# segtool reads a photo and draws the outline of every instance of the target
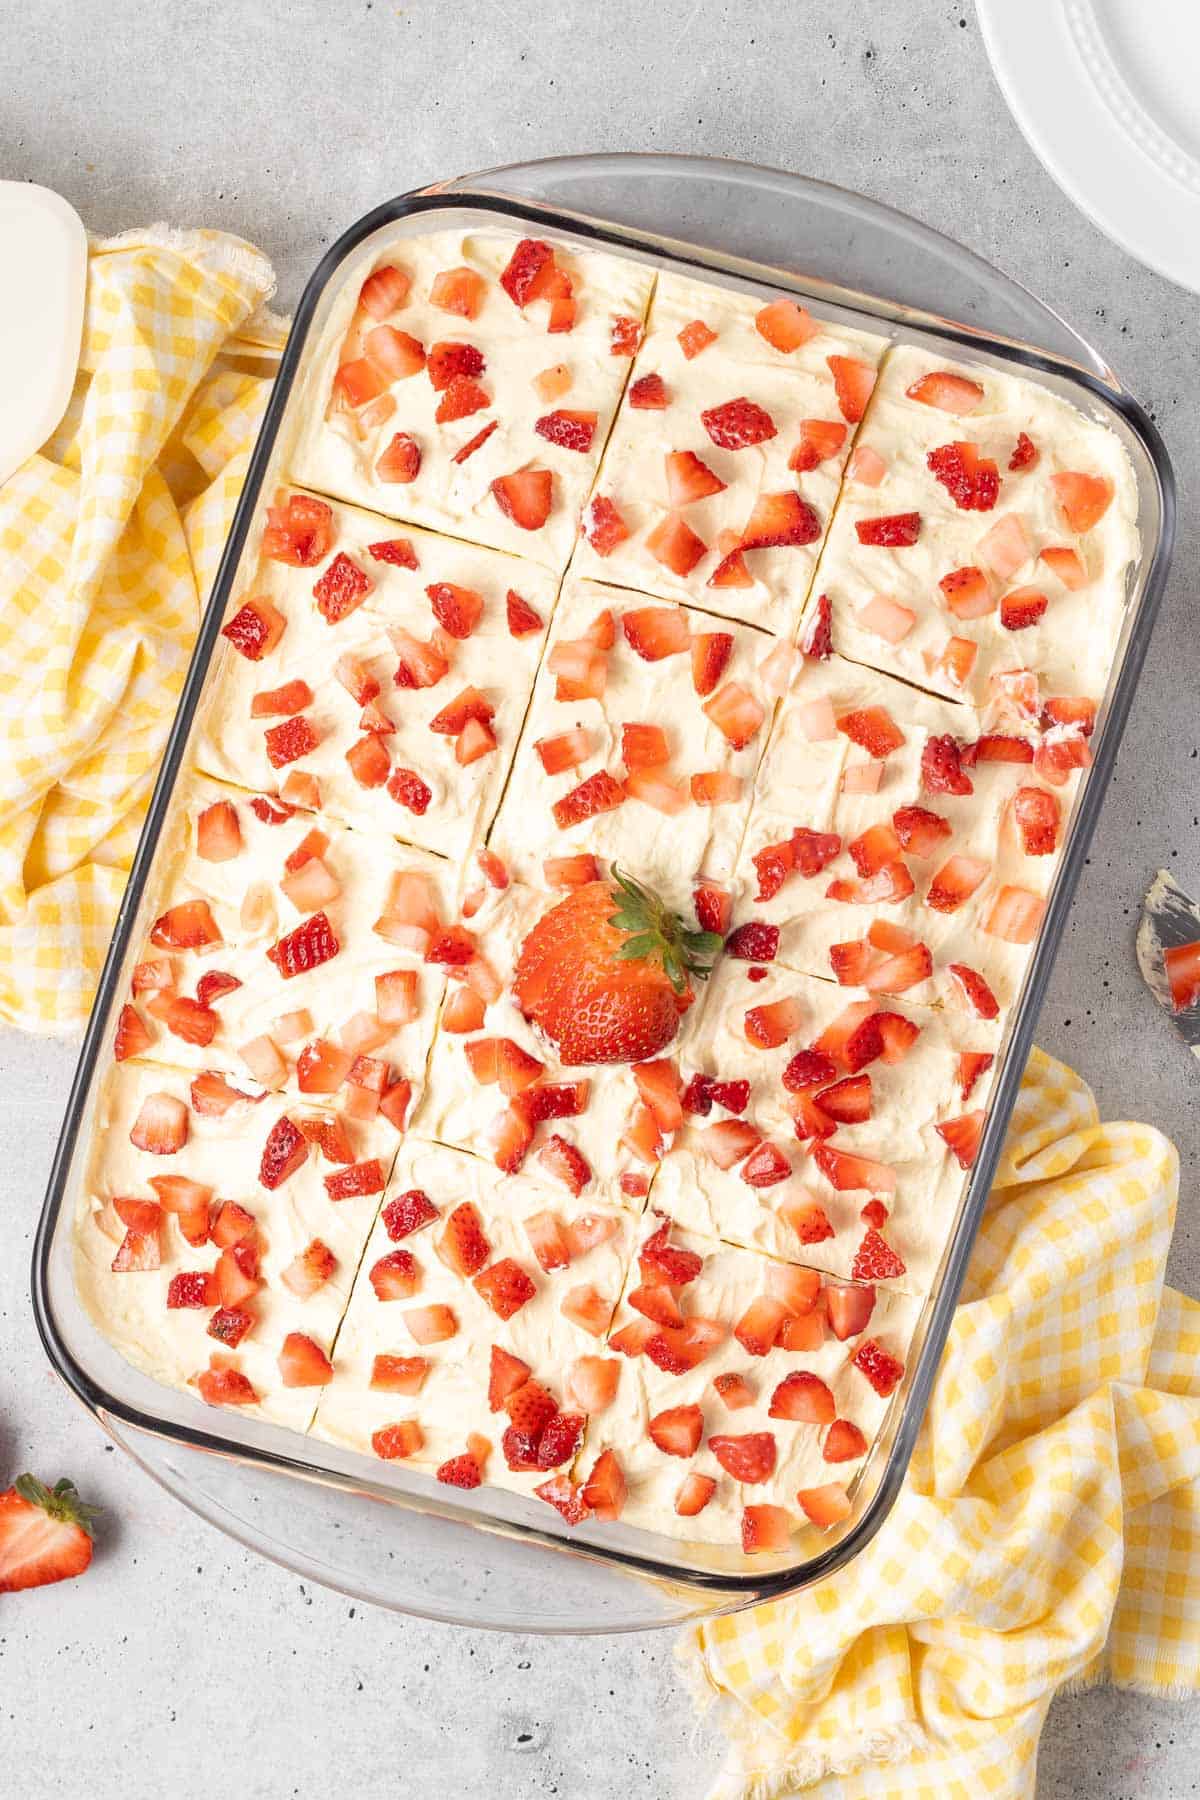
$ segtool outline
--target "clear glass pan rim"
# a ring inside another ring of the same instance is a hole
[[[79,1131],[105,1039],[125,955],[219,631],[225,605],[303,355],[318,302],[348,256],[378,230],[428,211],[468,207],[552,233],[567,232],[612,249],[689,263],[701,272],[742,276],[827,303],[840,303],[884,321],[931,333],[968,353],[987,353],[1026,370],[1065,380],[1122,421],[1143,448],[1157,487],[1159,531],[1143,554],[1139,592],[1100,728],[1093,740],[1094,765],[1082,791],[1044,925],[1014,1017],[983,1140],[887,1459],[862,1516],[842,1540],[788,1568],[742,1574],[691,1569],[521,1527],[475,1525],[618,1565],[630,1573],[706,1593],[739,1608],[823,1579],[857,1555],[878,1529],[899,1492],[926,1406],[1021,1078],[1038,1011],[1106,788],[1163,589],[1174,536],[1174,481],[1165,447],[1144,411],[1069,325],[1063,327],[1093,359],[1092,369],[1025,344],[870,295],[597,219],[557,209],[483,186],[530,165],[513,165],[395,197],[358,219],[322,257],[301,298],[198,638],[80,1054],[34,1244],[32,1286],[35,1321],[47,1356],[60,1377],[110,1432],[117,1421],[139,1432],[308,1479],[343,1480],[298,1456],[287,1456],[145,1413],[104,1390],[71,1354],[56,1321],[48,1283],[49,1259]],[[703,179],[706,169],[751,182],[758,176],[852,204],[966,257],[971,255],[927,226],[850,191],[776,171],[689,157],[642,157],[633,152],[623,157],[555,159],[551,167],[672,163]],[[376,1488],[378,1496],[404,1506],[405,1495]],[[994,280],[998,273],[977,256],[973,261]]]

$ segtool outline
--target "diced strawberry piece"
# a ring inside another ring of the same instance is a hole
[[[771,547],[801,547],[817,541],[821,534],[820,520],[812,506],[793,491],[761,494],[755,504],[741,538],[741,548],[746,551]]]
[[[293,1331],[286,1334],[277,1360],[284,1387],[309,1387],[326,1385],[334,1374],[333,1366],[326,1354],[308,1334]]]
[[[991,1053],[967,1052],[960,1052],[957,1063],[957,1076],[960,1094],[964,1102],[968,1099],[979,1079],[991,1067],[995,1056]]]
[[[529,468],[492,480],[491,491],[502,513],[521,529],[530,531],[540,529],[549,517],[553,498],[553,475],[548,469]]]
[[[1016,631],[1026,629],[1037,623],[1047,610],[1048,598],[1044,593],[1030,586],[1025,586],[1011,591],[1003,596],[1000,602],[1000,621],[1005,630]]]
[[[537,1467],[542,1470],[555,1469],[572,1460],[581,1446],[585,1421],[583,1415],[557,1412],[546,1423],[539,1438],[537,1448]]]
[[[725,948],[729,955],[747,961],[763,963],[773,961],[778,951],[780,933],[778,927],[758,920],[746,922],[729,935]]]
[[[130,1141],[138,1148],[152,1155],[170,1155],[182,1148],[188,1137],[188,1109],[184,1103],[167,1093],[156,1093],[147,1096],[130,1131]]]
[[[507,624],[510,635],[516,638],[527,636],[542,629],[543,621],[540,614],[513,589],[509,589],[506,598],[506,610]]]
[[[448,384],[435,411],[435,422],[439,424],[451,423],[484,409],[491,404],[490,396],[480,384],[468,376],[455,374]],[[465,461],[490,435],[496,424],[491,421],[455,455],[455,461]]]
[[[1045,902],[1043,898],[1019,886],[1012,885],[1001,888],[982,927],[985,932],[1009,942],[1023,944],[1031,942],[1038,932],[1045,909]]]
[[[708,881],[701,881],[693,892],[693,899],[700,928],[722,935],[728,930],[732,909],[732,896],[725,888]]]
[[[154,1036],[133,1005],[126,1004],[121,1007],[114,1037],[114,1059],[119,1062],[142,1055],[154,1041]]]
[[[962,768],[963,745],[950,734],[930,735],[923,748],[921,762],[922,785],[928,793],[944,793],[963,796],[973,794],[973,784]]]
[[[774,348],[784,353],[791,353],[819,332],[820,327],[806,310],[791,299],[781,298],[764,306],[755,316],[755,326],[760,335]]]
[[[600,557],[606,557],[622,542],[630,537],[629,528],[615,503],[606,496],[594,495],[584,508],[581,519],[583,532],[592,548]]]
[[[789,1548],[792,1520],[786,1509],[777,1505],[760,1504],[747,1506],[743,1511],[741,1523],[742,1552],[747,1555],[785,1551]]]
[[[744,1030],[747,1040],[757,1048],[777,1048],[798,1030],[802,1022],[802,1008],[797,1000],[790,996],[752,1008],[744,1016]]]
[[[483,610],[483,598],[477,591],[451,583],[443,582],[429,585],[425,590],[438,623],[453,637],[462,640],[470,636],[478,624]]]
[[[628,391],[628,403],[631,408],[637,410],[663,410],[669,405],[670,395],[665,383],[659,374],[651,372],[640,377],[632,383]]]
[[[313,588],[319,611],[329,624],[336,623],[355,610],[372,590],[374,585],[369,576],[345,553],[339,551]],[[289,711],[299,710],[288,707]]]
[[[658,1325],[681,1327],[684,1321],[684,1316],[677,1296],[669,1286],[644,1283],[628,1292],[626,1298],[627,1304]]]
[[[564,1317],[591,1335],[597,1337],[603,1336],[610,1322],[613,1304],[591,1284],[583,1284],[569,1290],[561,1301],[560,1310]]]
[[[474,1275],[485,1265],[491,1253],[491,1246],[485,1232],[477,1209],[472,1202],[463,1202],[453,1209],[446,1219],[443,1233],[437,1245],[437,1253],[448,1267],[464,1278]]]
[[[431,285],[429,297],[431,303],[443,310],[469,318],[476,317],[483,303],[486,289],[484,278],[474,270],[465,267],[456,268],[438,273]]]
[[[800,439],[788,462],[789,469],[802,473],[815,469],[822,462],[840,453],[846,438],[846,426],[840,422],[815,419],[803,419],[800,424]]]
[[[876,1292],[873,1286],[856,1286],[830,1283],[824,1289],[825,1303],[833,1333],[841,1342],[857,1335],[869,1324],[876,1301]]]
[[[331,1250],[320,1239],[313,1239],[281,1273],[281,1280],[298,1298],[308,1298],[330,1279],[336,1267],[337,1260]]]
[[[391,381],[410,377],[425,367],[426,357],[423,345],[410,334],[389,325],[381,324],[369,331],[364,338],[363,347],[368,358]]]
[[[734,1479],[745,1484],[756,1484],[768,1479],[774,1471],[776,1462],[776,1440],[771,1432],[759,1432],[737,1436],[714,1434],[709,1437],[708,1446],[723,1469]]]
[[[776,1185],[791,1175],[791,1166],[783,1152],[771,1141],[763,1141],[751,1154],[743,1164],[739,1172],[741,1179],[751,1186],[760,1189]]]
[[[843,416],[849,423],[858,423],[862,418],[876,382],[876,369],[858,359],[831,354],[826,360],[834,381],[836,397]]]
[[[968,619],[980,617],[994,610],[996,602],[987,578],[981,569],[974,565],[967,565],[951,571],[939,580],[939,586],[951,611],[959,618]]]
[[[406,1327],[415,1342],[424,1345],[446,1341],[456,1335],[458,1330],[458,1319],[450,1306],[438,1303],[424,1307],[409,1309],[403,1316]],[[408,1253],[392,1252],[391,1257],[398,1257]]]
[[[418,1189],[413,1189],[393,1198],[382,1209],[381,1218],[388,1236],[394,1242],[400,1241],[407,1236],[433,1222],[439,1216],[437,1210],[424,1192]]]
[[[215,1302],[214,1284],[210,1273],[197,1271],[176,1273],[168,1285],[166,1305],[170,1309],[183,1309],[187,1308],[204,1309],[211,1308]]]
[[[324,558],[332,544],[334,534],[333,513],[328,503],[306,495],[293,494],[268,509],[268,524],[263,534],[262,544],[263,554],[271,559],[302,567],[313,567]]]
[[[711,1160],[721,1169],[729,1169],[751,1153],[761,1140],[761,1134],[751,1125],[739,1119],[729,1119],[705,1128],[702,1137],[702,1147]]]
[[[336,1201],[382,1192],[386,1182],[386,1173],[382,1164],[378,1159],[368,1159],[339,1170],[324,1178],[324,1184],[330,1199]]]
[[[686,577],[706,553],[707,547],[678,512],[668,512],[654,529],[646,537],[646,547],[659,562],[681,578]]]
[[[832,631],[832,612],[831,603],[827,594],[821,594],[817,600],[815,609],[808,617],[800,635],[799,646],[804,655],[815,660],[825,660],[833,654]]]
[[[713,343],[717,341],[718,333],[714,332],[704,321],[697,319],[685,325],[677,334],[677,340],[685,358],[690,361],[700,354]]]
[[[734,1335],[747,1354],[758,1357],[767,1355],[774,1346],[788,1309],[780,1299],[772,1295],[760,1295],[751,1301],[734,1327]]]
[[[267,729],[264,735],[267,755],[273,767],[282,767],[312,752],[320,741],[310,722],[302,716],[295,716]]]
[[[150,1235],[157,1232],[163,1224],[163,1208],[158,1201],[116,1196],[112,1200],[113,1209],[127,1229],[139,1235]]]
[[[256,1323],[254,1314],[241,1308],[222,1306],[212,1314],[207,1327],[207,1333],[230,1349],[236,1348]]]
[[[795,1422],[820,1425],[831,1423],[836,1416],[836,1406],[833,1395],[826,1383],[814,1374],[801,1371],[795,1371],[785,1376],[775,1389],[768,1408],[768,1416]]]
[[[1083,533],[1093,528],[1104,515],[1113,499],[1114,487],[1109,478],[1077,472],[1064,472],[1051,475],[1050,482],[1066,522],[1072,531]]]
[[[908,397],[923,404],[954,414],[967,414],[975,411],[984,398],[984,389],[980,384],[966,377],[950,371],[929,371],[905,390]]]
[[[978,1149],[986,1116],[982,1109],[936,1125],[935,1129],[953,1153],[962,1168],[969,1169],[973,1165]]]
[[[397,432],[375,463],[375,473],[380,481],[395,484],[410,484],[416,479],[421,467],[422,453],[417,440],[407,433]]]
[[[872,1086],[869,1075],[861,1073],[854,1076],[846,1077],[821,1090],[816,1096],[816,1101],[821,1110],[838,1123],[851,1124],[864,1122],[871,1116]]]
[[[201,1046],[209,1044],[215,1035],[219,1021],[216,1015],[208,1005],[184,996],[174,996],[169,999],[163,1015],[168,1030],[186,1042]],[[234,987],[242,985],[229,977],[220,977],[224,981],[231,981]]]
[[[513,1259],[503,1257],[475,1277],[473,1285],[501,1320],[510,1318],[535,1295],[536,1287],[526,1271]]]
[[[1032,546],[1022,517],[1014,512],[1005,515],[978,541],[977,556],[1001,581],[1010,578],[1020,566],[1032,556]]]
[[[421,777],[410,769],[396,767],[387,781],[387,791],[396,802],[420,817],[425,813],[432,798],[432,791]]]
[[[818,1144],[813,1151],[814,1160],[834,1188],[839,1192],[863,1190],[885,1195],[894,1194],[896,1187],[896,1176],[893,1168],[880,1162],[840,1150],[829,1144]]]
[[[1036,466],[1039,460],[1039,452],[1032,439],[1022,430],[1018,435],[1008,465],[1009,472],[1019,472]]]
[[[690,790],[693,804],[706,807],[733,804],[740,800],[744,784],[742,778],[723,771],[713,771],[694,774],[690,777]]]
[[[815,1525],[822,1528],[828,1528],[845,1520],[850,1515],[852,1507],[844,1487],[836,1482],[819,1487],[798,1490],[797,1501],[807,1518]]]
[[[277,1189],[305,1162],[308,1152],[308,1141],[291,1120],[283,1114],[276,1122],[268,1135],[261,1158],[259,1174],[260,1184],[269,1190]]]
[[[839,878],[830,883],[826,890],[826,896],[838,902],[848,904],[882,904],[904,899],[914,891],[914,884],[905,864],[901,860],[888,865],[867,880]]]
[[[560,1474],[540,1484],[534,1490],[535,1494],[554,1507],[568,1525],[575,1526],[585,1521],[590,1515],[589,1507],[584,1497],[583,1489],[566,1474]]]
[[[161,1267],[161,1247],[157,1232],[139,1232],[128,1228],[110,1266],[113,1272],[149,1272]]]
[[[973,766],[979,762],[1031,763],[1034,759],[1034,747],[1027,738],[1001,733],[986,733],[964,752],[964,758]]]
[[[615,1359],[596,1356],[583,1356],[572,1363],[568,1372],[568,1391],[576,1406],[587,1414],[597,1413],[605,1409],[615,1399],[621,1367]]]
[[[797,1052],[790,1060],[784,1070],[781,1079],[784,1087],[788,1092],[797,1093],[814,1086],[831,1083],[836,1079],[837,1071],[835,1064],[829,1056],[817,1050],[808,1049]]]
[[[601,1521],[611,1521],[619,1518],[627,1497],[627,1483],[615,1453],[611,1448],[602,1451],[582,1488],[582,1502],[592,1516]]]
[[[874,1228],[868,1228],[853,1261],[851,1274],[854,1281],[871,1282],[898,1278],[907,1271],[903,1261]]]
[[[692,451],[668,452],[665,457],[666,480],[670,507],[678,509],[725,490],[726,484]]]
[[[882,761],[904,744],[905,738],[886,709],[878,705],[840,715],[836,720],[837,728],[871,756]]]
[[[359,305],[374,318],[382,319],[403,305],[411,288],[411,277],[394,264],[383,264],[371,273],[363,283],[359,297]]]
[[[625,790],[607,771],[601,770],[586,779],[553,805],[552,811],[559,828],[566,829],[600,813],[613,810],[625,800]]]
[[[363,356],[346,359],[340,364],[334,376],[332,390],[338,401],[352,409],[363,407],[385,395],[388,384],[388,376],[376,363]]]
[[[235,1369],[216,1366],[217,1353],[213,1352],[213,1366],[192,1378],[202,1398],[210,1405],[249,1405],[257,1403],[259,1396],[247,1378]]]
[[[1087,585],[1087,569],[1077,551],[1066,547],[1044,547],[1038,555],[1070,591],[1078,591]]]
[[[192,949],[222,942],[221,935],[206,900],[190,900],[171,907],[157,919],[151,929],[150,940],[156,947],[167,949]]]
[[[1024,850],[1027,855],[1052,854],[1057,848],[1060,824],[1060,807],[1055,797],[1043,789],[1024,786],[1017,790],[1013,800],[1013,812],[1018,825]]]
[[[276,967],[285,980],[306,972],[330,960],[339,953],[340,945],[324,912],[318,910],[305,919],[292,931],[279,940],[267,953],[267,957]]]
[[[551,1394],[536,1379],[528,1381],[508,1391],[501,1403],[515,1430],[535,1443],[558,1409]]]
[[[715,1490],[716,1483],[714,1478],[691,1471],[685,1478],[678,1491],[675,1502],[675,1511],[679,1516],[690,1517],[698,1515],[707,1506]]]
[[[754,695],[740,683],[731,681],[726,683],[704,703],[702,710],[735,750],[741,750],[750,743],[760,728],[766,716],[764,708]]]
[[[372,1434],[371,1443],[375,1454],[383,1460],[402,1460],[413,1456],[424,1447],[425,1438],[420,1424],[413,1418],[381,1427]],[[376,1361],[398,1362],[402,1361],[421,1362],[425,1359],[376,1358]],[[391,1391],[411,1392],[417,1389],[395,1388]]]
[[[709,587],[718,589],[733,588],[751,588],[754,584],[754,579],[747,566],[740,548],[735,547],[720,560],[705,584]],[[726,534],[718,533],[719,539]]]
[[[879,1395],[886,1398],[893,1392],[904,1374],[903,1363],[884,1348],[877,1340],[869,1339],[859,1346],[852,1360],[854,1364],[865,1376]]]
[[[565,410],[556,410],[539,418],[534,425],[535,432],[546,440],[562,448],[581,453],[587,453],[591,447],[597,422],[597,413]]]
[[[754,1392],[742,1376],[734,1373],[727,1373],[715,1377],[713,1383],[714,1389],[729,1410],[741,1410],[754,1404]]]
[[[742,396],[701,412],[701,422],[713,443],[720,448],[733,450],[754,446],[777,436],[777,428],[770,414],[758,404]]]
[[[698,1448],[703,1431],[703,1415],[698,1405],[688,1404],[665,1410],[650,1418],[647,1425],[647,1433],[656,1446],[666,1454],[686,1458],[692,1456]]]
[[[505,268],[499,276],[500,284],[516,306],[522,309],[532,297],[530,291],[536,277],[554,265],[554,251],[550,245],[540,240],[524,238],[517,245]]]
[[[955,441],[928,452],[926,459],[928,468],[949,493],[960,510],[989,511],[995,506],[999,491],[999,473],[996,463],[979,455],[978,445],[968,441]]]
[[[689,633],[685,616],[679,608],[668,606],[650,606],[625,612],[622,616],[622,628],[628,644],[644,661],[655,661],[686,651],[689,646]]]
[[[613,355],[631,357],[635,355],[640,345],[642,336],[642,327],[640,321],[624,315],[615,315],[611,321],[610,350]]]
[[[475,1456],[468,1452],[456,1456],[443,1462],[436,1471],[436,1479],[443,1484],[457,1488],[469,1490],[479,1486],[482,1481],[482,1472],[478,1461]]]
[[[856,1460],[866,1454],[868,1442],[862,1431],[850,1421],[843,1419],[835,1419],[829,1428],[822,1450],[823,1459],[832,1463]]]
[[[957,911],[986,879],[990,866],[981,860],[960,855],[953,855],[934,877],[926,894],[925,904],[936,910],[945,913]]]
[[[435,342],[429,349],[426,361],[426,370],[434,390],[440,393],[445,391],[456,377],[465,377],[474,380],[484,373],[486,365],[482,352],[472,344],[450,340]]]
[[[912,546],[919,540],[922,518],[918,511],[900,514],[869,517],[857,520],[855,527],[859,542],[864,545],[895,548]]]

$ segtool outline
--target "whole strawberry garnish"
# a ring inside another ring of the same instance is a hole
[[[654,893],[613,866],[612,880],[591,882],[573,891],[534,925],[522,947],[514,979],[514,992],[521,1009],[555,1045],[563,1065],[646,1061],[659,1055],[677,1034],[680,1016],[693,1001],[690,978],[705,979],[722,940],[716,933],[689,929]]]
[[[82,1504],[73,1483],[64,1478],[51,1489],[27,1472],[0,1496],[0,1593],[15,1592],[78,1576],[89,1566],[93,1553],[91,1520],[98,1509]]]

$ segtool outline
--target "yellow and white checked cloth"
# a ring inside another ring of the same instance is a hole
[[[870,1547],[839,1575],[797,1596],[690,1630],[678,1652],[700,1707],[718,1699],[731,1753],[712,1800],[773,1800],[802,1791],[815,1800],[1011,1800],[1034,1795],[1038,1736],[1055,1690],[1106,1682],[1164,1695],[1194,1695],[1200,1682],[1200,1304],[1162,1286],[1177,1197],[1178,1162],[1172,1144],[1147,1125],[1100,1122],[1091,1093],[1071,1070],[1034,1051],[911,1471],[894,1511]]]
[[[254,247],[217,232],[156,229],[91,244],[82,354],[72,403],[56,435],[0,489],[0,1019],[35,1031],[69,1030],[85,1020],[195,636],[287,329],[264,310],[275,284],[271,266]]]

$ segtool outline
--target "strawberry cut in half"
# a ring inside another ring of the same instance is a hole
[[[720,448],[734,451],[755,446],[777,436],[777,427],[769,412],[743,395],[701,412],[701,422],[713,443]]]
[[[18,1477],[12,1486],[0,1494],[0,1593],[13,1593],[73,1578],[87,1570],[93,1555],[93,1521],[99,1509],[83,1505],[72,1482],[64,1478],[51,1489],[28,1472]]]

